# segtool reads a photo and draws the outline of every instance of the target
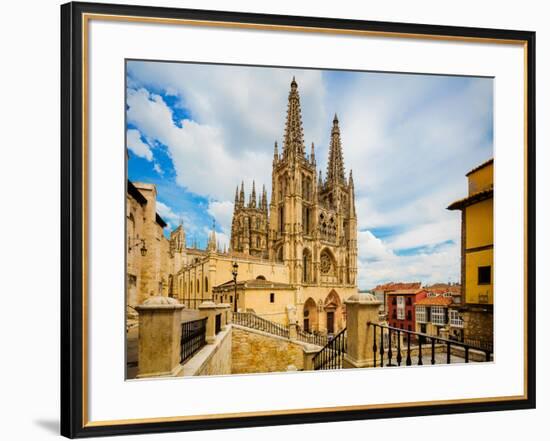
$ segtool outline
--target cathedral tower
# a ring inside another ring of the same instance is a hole
[[[264,257],[287,265],[289,277],[288,283],[297,286],[356,286],[357,264],[357,225],[354,186],[352,173],[346,178],[338,116],[335,115],[332,123],[328,163],[325,180],[317,168],[315,145],[311,144],[310,154],[306,154],[298,85],[293,77],[290,87],[282,150],[275,141],[272,168],[272,191],[269,210],[265,186],[258,202],[254,182],[249,200],[246,205],[243,183],[236,191],[231,237],[231,251]]]

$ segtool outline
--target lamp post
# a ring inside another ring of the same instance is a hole
[[[130,251],[139,244],[141,244],[140,252],[143,257],[147,254],[147,250],[144,239],[134,238],[135,239],[130,239],[129,242],[133,243],[133,245],[129,245],[129,247],[128,251]]]
[[[237,312],[237,283],[238,267],[238,263],[235,261],[232,266],[232,273],[234,284],[234,300],[233,298],[234,303],[233,308],[234,306],[234,312]]]

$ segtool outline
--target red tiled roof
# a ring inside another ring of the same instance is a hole
[[[415,295],[424,291],[425,290],[419,289],[398,289],[394,290],[386,292],[387,295],[395,295],[404,294]]]
[[[434,297],[427,297],[420,300],[415,303],[415,305],[430,306],[448,306],[452,304],[452,298],[448,297],[438,296]]]
[[[390,282],[385,284],[379,285],[373,289],[376,290],[387,290],[391,291],[400,290],[413,290],[420,289],[421,285],[421,282],[412,282],[408,283],[398,282]]]

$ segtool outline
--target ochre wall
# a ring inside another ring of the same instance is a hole
[[[470,174],[468,177],[469,195],[480,191],[489,187],[493,184],[493,165],[492,163]]]
[[[299,370],[303,370],[303,347],[300,345],[281,338],[271,337],[259,332],[246,331],[233,325],[232,336],[232,374],[274,372],[286,372],[289,365],[293,365]]]
[[[286,311],[286,306],[290,304],[295,305],[295,298],[294,290],[247,289],[244,294],[239,294],[239,308],[244,311],[252,310],[257,314],[269,320],[284,324],[288,324],[288,319]],[[270,303],[270,293],[275,293],[274,303]]]
[[[491,198],[466,207],[466,249],[481,247],[493,244],[493,199]]]
[[[465,298],[466,303],[472,303],[476,304],[481,303],[493,304],[493,281],[494,277],[493,258],[493,248],[475,252],[467,252],[465,256],[466,264],[466,270]],[[478,266],[491,266],[491,284],[478,285]],[[483,296],[487,296],[486,302],[483,297]]]

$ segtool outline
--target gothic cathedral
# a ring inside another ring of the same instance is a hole
[[[272,171],[272,192],[269,204],[264,186],[258,202],[254,183],[248,202],[246,202],[243,183],[236,191],[230,245],[232,253],[254,256],[284,264],[288,268],[289,284],[306,288],[322,287],[342,288],[356,287],[357,267],[357,223],[352,172],[346,177],[344,167],[339,121],[335,114],[333,121],[326,177],[317,168],[314,143],[308,156],[304,142],[298,85],[293,78],[288,99],[288,106],[282,153],[278,152],[278,145],[275,141]]]

